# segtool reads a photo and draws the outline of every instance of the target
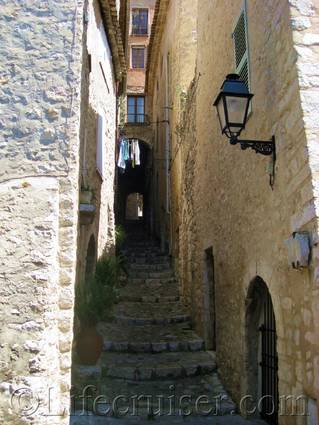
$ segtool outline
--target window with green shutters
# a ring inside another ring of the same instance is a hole
[[[247,85],[247,86],[250,91],[250,75],[249,52],[248,35],[247,20],[247,16],[246,7],[244,7],[239,17],[234,29],[233,36],[234,47],[235,61],[235,71]]]

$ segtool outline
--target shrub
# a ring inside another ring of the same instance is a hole
[[[81,322],[81,326],[92,326],[103,319],[110,318],[113,306],[117,299],[118,295],[119,277],[123,262],[122,257],[109,257],[104,254],[97,262],[94,276],[89,281],[82,284],[78,284],[76,288],[75,308],[75,312]]]
[[[123,226],[121,225],[116,225],[115,229],[116,245],[117,250],[121,249],[122,248],[124,243],[125,243],[126,237],[126,233]]]

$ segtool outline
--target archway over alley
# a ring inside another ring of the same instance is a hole
[[[144,224],[148,227],[150,226],[151,208],[151,153],[151,149],[149,145],[141,139],[127,139],[127,141],[130,145],[134,140],[138,142],[140,152],[139,165],[136,165],[131,159],[127,161],[125,169],[118,167],[117,201],[117,223],[120,224],[125,225],[126,221],[134,219],[134,215],[132,209],[136,205],[136,214]],[[134,196],[137,203],[134,205]]]

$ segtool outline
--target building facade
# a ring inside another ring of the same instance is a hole
[[[148,215],[147,221],[151,227],[150,221],[151,199],[149,195],[151,178],[152,161],[153,126],[146,113],[145,88],[145,84],[148,50],[155,9],[155,4],[156,0],[132,0],[127,2],[128,10],[128,15],[127,26],[128,24],[126,57],[127,67],[127,77],[125,83],[125,94],[122,98],[121,104],[120,137],[123,137],[131,144],[134,139],[138,142],[141,154],[141,164],[133,169],[129,163],[128,166],[124,172],[118,169],[117,176],[117,221],[124,224],[126,213],[126,208],[129,202],[133,199],[140,199],[143,205],[143,219]],[[138,202],[134,205],[138,209]]]
[[[269,393],[282,410],[275,414],[283,425],[317,423],[319,383],[318,280],[317,243],[318,238],[317,185],[317,67],[318,7],[316,2],[233,0],[226,3],[206,1],[193,2],[158,0],[149,53],[146,91],[151,121],[160,121],[165,109],[166,129],[159,126],[155,133],[154,146],[158,146],[158,156],[168,162],[166,167],[154,164],[154,184],[159,225],[156,231],[171,249],[181,282],[181,291],[198,330],[211,348],[216,349],[220,375],[237,404],[248,395],[250,404],[241,405],[242,410],[258,416],[263,410],[262,401],[258,409],[258,401]],[[269,177],[274,165],[269,158],[230,145],[226,136],[222,136],[214,104],[226,74],[238,73],[254,95],[253,101],[243,139],[268,140],[275,134],[277,155],[274,186],[269,186]],[[305,268],[293,268],[285,242],[296,233],[307,237],[312,251],[311,259]],[[292,404],[283,406],[287,397],[305,400],[310,415],[294,414]],[[265,365],[266,356],[272,357],[272,364]],[[183,18],[183,11],[191,9]]]
[[[68,412],[70,401],[74,292],[76,281],[80,281],[104,249],[114,244],[113,199],[115,136],[117,121],[117,107],[116,98],[119,83],[125,72],[125,56],[118,19],[123,2],[108,0],[85,1],[9,3],[3,2],[1,18],[1,54],[6,60],[1,61],[1,102],[4,107],[1,116],[2,145],[1,154],[1,251],[1,358],[0,423],[69,424]]]

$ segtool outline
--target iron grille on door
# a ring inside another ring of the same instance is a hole
[[[261,394],[262,398],[261,409],[261,417],[266,420],[270,425],[278,425],[278,408],[279,404],[278,385],[278,366],[277,343],[276,327],[272,301],[269,293],[268,292],[264,303],[263,323],[260,327],[261,337],[261,360],[260,364],[261,370]]]

